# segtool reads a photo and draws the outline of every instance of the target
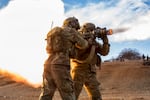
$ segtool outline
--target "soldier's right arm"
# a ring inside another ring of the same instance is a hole
[[[75,46],[76,47],[79,49],[84,49],[88,48],[89,44],[88,46],[88,41],[83,38],[80,34],[80,33],[77,32],[74,34]]]
[[[108,55],[110,48],[110,46],[107,36],[106,36],[102,39],[103,43],[102,45],[98,43],[97,44],[98,48],[97,46],[97,52],[104,56]]]

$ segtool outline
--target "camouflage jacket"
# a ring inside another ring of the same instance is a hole
[[[98,43],[94,40],[93,39],[94,44],[92,45],[87,48],[88,49],[80,50],[76,49],[76,56],[75,58],[71,60],[72,66],[76,67],[80,66],[84,66],[87,67],[86,65],[90,64],[93,65],[98,64],[99,66],[101,62],[99,61],[102,60],[98,57],[101,57],[96,54],[99,54],[104,56],[107,55],[109,53],[110,45],[108,43],[104,43],[102,44]],[[108,41],[108,39],[106,36],[103,41]],[[95,48],[96,49],[91,49],[94,48]],[[94,47],[92,46],[94,45]]]
[[[88,47],[88,42],[82,38],[82,37],[77,31],[72,28],[66,27],[57,27],[53,28],[49,33],[48,31],[47,38],[47,45],[46,50],[49,55],[47,63],[52,64],[57,64],[70,65],[70,58],[72,54],[72,48],[74,47],[80,49],[84,49]]]

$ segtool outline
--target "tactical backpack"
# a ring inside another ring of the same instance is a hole
[[[46,49],[48,53],[54,52],[52,53],[59,52],[63,52],[65,49],[64,45],[65,46],[64,40],[65,40],[63,35],[64,33],[63,34],[63,29],[59,27],[56,27],[54,28],[50,31],[49,32],[47,35],[47,40],[46,38],[47,42],[47,48]]]

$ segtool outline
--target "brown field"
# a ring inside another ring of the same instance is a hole
[[[127,61],[125,62],[106,62],[102,64],[102,66],[101,70],[97,70],[97,77],[101,83],[100,89],[102,94],[103,100],[150,100],[150,66],[143,66],[141,61]],[[29,85],[25,84],[24,85],[25,80],[18,82],[14,81],[11,79],[12,77],[7,76],[0,73],[0,100],[38,100],[38,99],[40,92],[40,88],[34,88]],[[87,100],[89,99],[86,93],[83,88],[82,94],[81,92],[79,100]],[[56,92],[53,100],[61,100],[59,94],[57,90]]]

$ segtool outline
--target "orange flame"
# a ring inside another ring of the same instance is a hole
[[[0,69],[0,77],[1,75],[10,79],[16,82],[25,84],[33,87],[36,88],[40,87],[40,84],[33,84],[28,81],[23,77],[20,75],[16,73],[13,73],[9,71],[2,69]]]
[[[113,34],[113,30],[111,29],[109,29],[107,33],[107,35],[112,35]]]

